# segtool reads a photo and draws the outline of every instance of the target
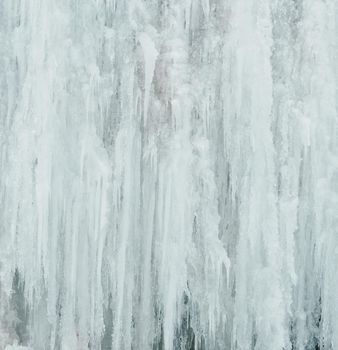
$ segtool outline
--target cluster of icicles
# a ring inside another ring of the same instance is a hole
[[[338,116],[337,112],[338,56],[338,1],[332,0],[4,0],[0,2],[0,349],[72,350],[338,350]]]

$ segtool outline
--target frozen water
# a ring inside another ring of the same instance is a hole
[[[338,88],[338,0],[1,0],[0,5],[0,350],[226,350],[338,350]]]

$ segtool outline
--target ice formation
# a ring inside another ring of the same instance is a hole
[[[338,63],[338,0],[0,0],[0,350],[292,350],[338,350]]]

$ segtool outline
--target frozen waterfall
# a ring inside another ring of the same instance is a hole
[[[0,350],[338,350],[338,0],[0,0]]]

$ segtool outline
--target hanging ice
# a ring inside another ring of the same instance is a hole
[[[226,350],[338,350],[338,128],[337,107],[338,1],[329,0],[1,0],[0,5],[0,350]]]

